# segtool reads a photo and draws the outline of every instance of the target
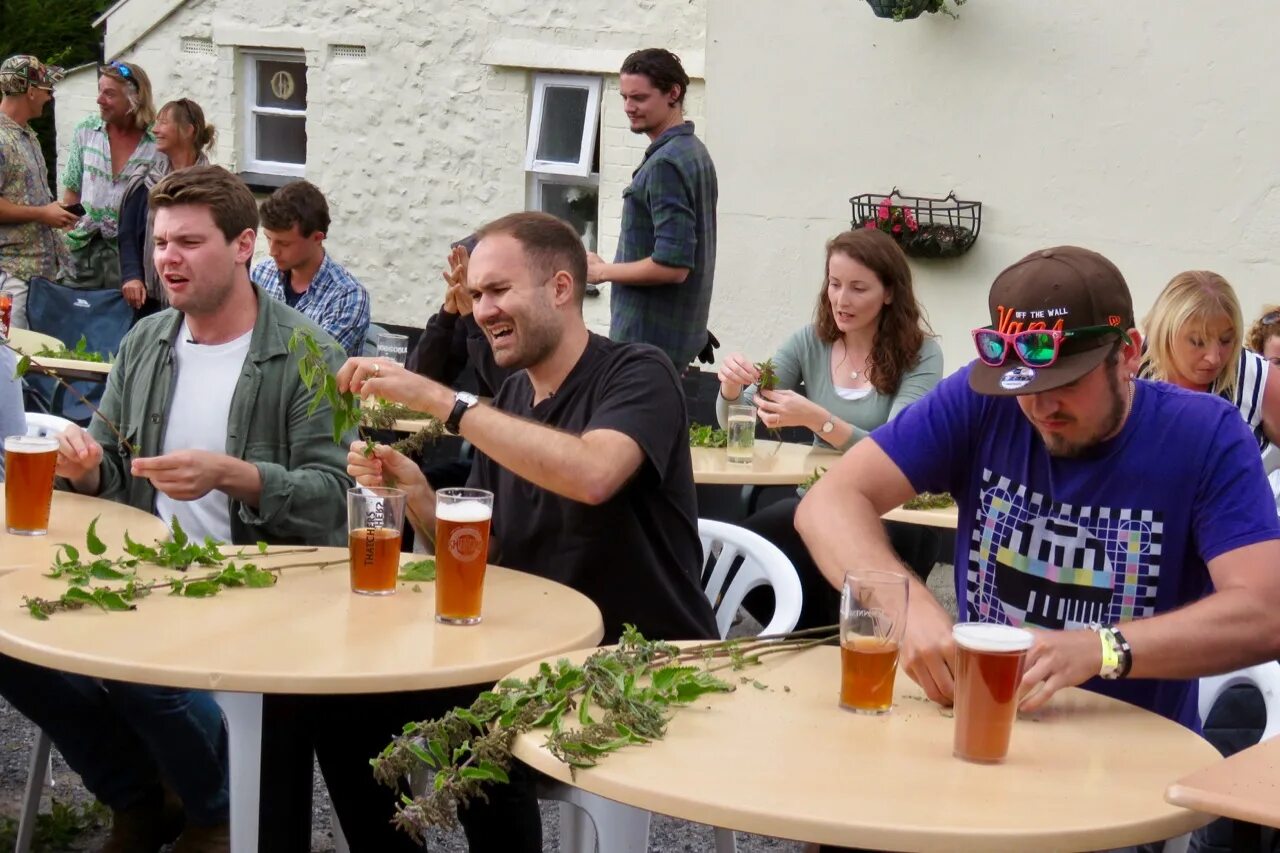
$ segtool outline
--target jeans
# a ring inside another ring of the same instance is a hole
[[[199,826],[212,826],[228,822],[229,804],[226,734],[220,710],[209,693],[96,679],[43,668],[0,654],[0,694],[45,732],[91,793],[111,809],[120,811],[158,800],[164,783],[182,799],[188,823]]]

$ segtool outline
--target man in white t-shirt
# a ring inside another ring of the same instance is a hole
[[[342,361],[341,347],[313,323],[251,283],[248,273],[258,226],[256,202],[243,182],[220,167],[195,167],[167,176],[151,192],[155,239],[155,262],[172,308],[141,320],[123,341],[101,402],[102,412],[129,442],[128,448],[100,418],[87,431],[72,426],[60,438],[59,486],[119,501],[177,520],[193,538],[211,537],[240,545],[258,541],[334,545],[345,540],[345,490],[353,484],[345,469],[345,446],[332,442],[328,406],[307,413],[314,396],[300,381],[297,354],[287,350],[294,329],[305,328],[328,348],[334,370]],[[101,681],[57,672],[0,656],[0,693],[49,734],[90,791],[116,814],[108,850],[156,851],[185,824],[177,849],[185,851],[226,850],[228,835],[227,754],[221,714],[208,693]],[[169,805],[161,779],[181,798],[182,809]]]

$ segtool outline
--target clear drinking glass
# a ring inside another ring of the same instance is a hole
[[[494,494],[486,490],[466,488],[447,488],[437,491],[436,518],[436,621],[447,624],[472,625],[480,622]]]
[[[406,495],[403,490],[385,487],[356,487],[348,490],[348,515],[351,588],[353,592],[370,595],[387,595],[395,592],[399,564]]]
[[[728,406],[727,417],[727,437],[726,452],[728,461],[737,464],[751,464],[754,457],[754,444],[757,412],[755,406],[740,404]]]
[[[377,356],[388,358],[402,365],[406,363],[408,351],[408,339],[406,335],[391,333],[380,333],[376,339],[377,349]]]
[[[842,707],[864,714],[886,714],[891,708],[900,645],[907,617],[908,581],[904,575],[883,571],[847,571],[843,587],[840,616],[841,682],[840,703]]]

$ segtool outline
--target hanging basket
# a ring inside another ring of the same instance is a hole
[[[900,244],[907,255],[922,258],[949,258],[961,255],[970,249],[979,236],[982,202],[957,200],[953,191],[943,198],[905,196],[895,187],[890,194],[863,193],[850,199],[852,210],[852,228],[877,228],[888,233]]]
[[[876,17],[896,20],[898,21],[917,18],[926,11],[937,11],[931,6],[942,5],[934,0],[866,0]]]

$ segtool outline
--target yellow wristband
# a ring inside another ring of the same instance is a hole
[[[1115,642],[1109,630],[1103,629],[1097,631],[1101,643],[1102,653],[1102,662],[1100,674],[1113,673],[1119,669],[1120,661]]]

